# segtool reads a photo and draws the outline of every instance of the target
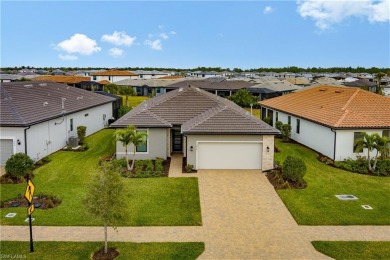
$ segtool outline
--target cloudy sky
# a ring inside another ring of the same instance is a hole
[[[47,66],[58,67],[62,66],[121,67],[169,67],[192,68],[200,66],[209,66],[250,69],[249,68],[294,66],[307,67],[359,66],[368,67],[390,67],[390,10],[390,0],[354,0],[342,1],[326,0],[270,1],[68,1],[17,1],[1,0],[1,66]]]

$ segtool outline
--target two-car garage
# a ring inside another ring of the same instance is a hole
[[[261,169],[262,161],[262,143],[258,142],[230,141],[199,141],[197,144],[197,169]]]

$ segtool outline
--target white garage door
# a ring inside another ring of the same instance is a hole
[[[13,155],[13,140],[9,139],[0,139],[0,165],[5,165],[7,160]]]
[[[262,143],[248,142],[199,142],[197,154],[198,158],[197,165],[197,169],[261,169],[262,147]]]

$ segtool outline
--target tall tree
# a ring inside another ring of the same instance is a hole
[[[377,82],[377,86],[376,93],[381,95],[383,94],[382,90],[381,81],[382,79],[386,74],[382,72],[378,72],[375,76],[375,78]]]
[[[107,227],[112,226],[115,230],[117,225],[125,216],[127,211],[124,207],[126,199],[124,192],[124,185],[121,178],[117,172],[107,164],[103,164],[99,172],[89,185],[86,198],[84,200],[84,204],[87,211],[103,222],[104,226],[104,253],[107,254],[108,244]]]
[[[229,99],[238,105],[242,107],[250,107],[251,103],[253,105],[257,105],[258,99],[257,97],[253,96],[250,92],[245,89],[241,89],[231,96],[230,97]]]

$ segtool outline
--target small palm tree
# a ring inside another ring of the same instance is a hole
[[[133,170],[135,162],[136,148],[137,146],[141,144],[145,144],[147,136],[147,133],[145,132],[137,132],[135,129],[134,132],[132,134],[132,139],[131,141],[133,145],[133,158],[132,163],[129,170]]]
[[[135,130],[135,127],[133,126],[129,126],[125,129],[119,129],[114,132],[114,134],[115,140],[121,142],[123,146],[125,149],[125,153],[127,169],[130,170],[130,166],[128,160],[128,145],[133,142],[132,141]]]
[[[375,76],[375,78],[377,81],[377,86],[376,93],[382,95],[383,95],[381,84],[381,80],[386,74],[382,72],[378,72]]]
[[[379,153],[380,153],[382,158],[387,156],[389,153],[389,141],[387,137],[381,137],[379,134],[375,133],[370,135],[364,132],[362,132],[362,137],[355,141],[356,149],[362,150],[360,149],[367,149],[368,170],[371,172],[375,171]],[[376,155],[374,158],[374,162],[375,163],[371,164],[371,154],[369,153],[375,149],[376,151]]]

